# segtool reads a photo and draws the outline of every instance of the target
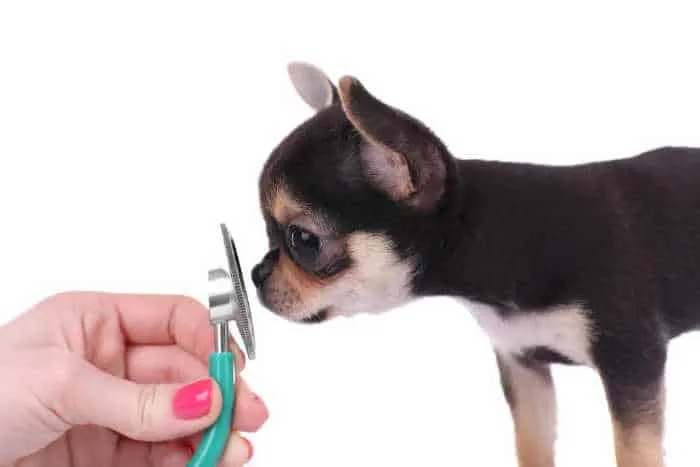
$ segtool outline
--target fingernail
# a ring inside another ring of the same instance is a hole
[[[212,381],[209,379],[205,379],[186,386],[180,389],[176,394],[173,401],[173,412],[178,419],[187,420],[196,419],[204,416],[208,414],[211,408],[212,402]]]
[[[252,443],[246,438],[242,438],[245,443],[246,443],[248,451],[248,457],[246,461],[247,462],[251,460],[253,456],[254,451]]]

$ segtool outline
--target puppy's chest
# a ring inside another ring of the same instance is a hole
[[[587,310],[577,306],[566,305],[543,310],[511,311],[504,313],[493,307],[465,300],[466,305],[497,351],[521,357],[554,362],[559,361],[584,365],[592,365],[590,350],[590,328]]]

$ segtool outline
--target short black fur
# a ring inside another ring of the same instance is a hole
[[[279,182],[329,220],[338,236],[356,231],[378,232],[393,240],[398,257],[418,260],[411,288],[416,296],[452,296],[492,305],[506,315],[514,311],[535,313],[563,304],[577,304],[589,311],[593,326],[592,354],[602,377],[614,417],[623,425],[634,424],[659,405],[669,339],[700,327],[700,149],[684,147],[661,147],[632,157],[568,166],[554,166],[453,158],[439,139],[414,120],[393,122],[403,141],[417,137],[445,168],[444,195],[427,210],[392,200],[367,178],[359,153],[366,143],[337,101],[294,130],[273,152],[259,179],[262,195]],[[524,364],[573,363],[569,358],[541,346],[516,357]],[[504,368],[499,367],[506,397],[512,402],[513,396]]]

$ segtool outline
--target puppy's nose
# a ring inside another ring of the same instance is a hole
[[[253,283],[257,287],[262,286],[272,273],[279,256],[279,250],[275,249],[267,253],[261,262],[253,268],[251,275]]]

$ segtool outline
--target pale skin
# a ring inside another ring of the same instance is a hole
[[[207,357],[213,349],[213,338],[206,308],[194,300],[178,296],[87,293],[62,293],[44,300],[0,329],[0,370],[4,383],[0,385],[0,467],[81,467],[85,466],[136,467],[185,467],[202,433],[217,417],[221,409],[221,394],[216,383],[208,378]],[[251,391],[239,374],[233,431],[220,466],[237,467],[246,464],[252,455],[252,445],[240,433],[258,431],[268,418],[265,403]],[[238,373],[244,368],[245,358],[233,341]]]

